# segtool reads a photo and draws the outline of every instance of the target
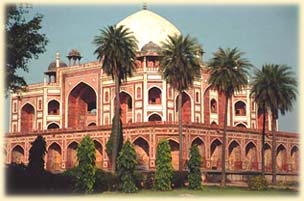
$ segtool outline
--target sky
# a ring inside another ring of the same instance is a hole
[[[297,81],[299,73],[299,30],[298,26],[299,20],[299,8],[295,5],[211,5],[198,4],[196,5],[178,5],[170,4],[164,5],[152,4],[148,4],[148,9],[160,15],[168,20],[172,23],[185,35],[189,35],[196,38],[202,46],[205,52],[203,60],[208,61],[219,47],[226,48],[232,48],[236,47],[246,54],[243,56],[248,59],[256,68],[260,68],[264,64],[270,63],[279,64],[285,64],[291,67],[295,74]],[[28,83],[34,83],[43,82],[43,74],[47,69],[49,64],[54,61],[56,52],[60,53],[62,61],[68,63],[66,56],[72,48],[78,49],[83,57],[81,61],[83,63],[97,60],[97,56],[93,53],[96,48],[92,42],[95,36],[100,35],[100,30],[107,26],[116,24],[126,17],[142,9],[142,4],[114,5],[91,4],[85,5],[36,5],[34,4],[30,14],[39,13],[43,15],[43,19],[41,33],[45,33],[49,41],[44,54],[41,54],[37,60],[32,60],[29,64],[30,73],[26,73],[20,72],[25,78]],[[299,132],[299,99],[295,102],[293,111],[279,117],[279,130],[294,132]],[[9,102],[6,98],[6,116],[9,117]],[[8,118],[6,119],[6,133],[8,130]]]

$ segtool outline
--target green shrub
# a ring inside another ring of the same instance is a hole
[[[126,193],[133,193],[138,191],[138,189],[135,184],[135,177],[134,173],[137,162],[136,159],[136,155],[134,147],[128,140],[123,146],[121,151],[117,159],[117,172],[119,177],[120,187],[119,185],[120,190]]]
[[[114,191],[116,191],[118,190],[118,186],[119,182],[117,175],[111,172],[108,172],[98,169],[96,171],[95,177],[94,192]]]
[[[152,189],[155,183],[155,172],[148,172],[147,174],[146,181],[144,183],[144,189]]]
[[[171,183],[172,185],[173,171],[173,167],[171,161],[172,161],[171,152],[170,146],[168,140],[162,139],[159,143],[157,147],[156,160],[156,165],[155,182],[155,186],[154,184],[155,189],[163,191],[172,190]]]
[[[265,177],[261,176],[255,176],[248,179],[248,188],[251,190],[255,190],[260,191],[269,189],[268,188],[268,184]]]
[[[135,179],[135,183],[137,188],[139,189],[143,189],[145,185],[147,178],[147,174],[143,172],[136,172],[134,173]]]
[[[77,149],[77,156],[79,161],[79,165],[76,168],[75,189],[77,192],[92,193],[95,181],[96,166],[95,165],[95,146],[93,141],[89,136],[85,136],[82,140],[78,148]]]
[[[202,181],[201,176],[201,169],[200,171],[201,163],[201,157],[197,145],[193,145],[191,148],[190,153],[190,158],[187,164],[189,171],[188,179],[189,181],[189,188],[192,189],[201,189],[202,185],[201,184]]]

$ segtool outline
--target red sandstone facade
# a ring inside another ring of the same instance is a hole
[[[45,137],[47,143],[46,168],[51,171],[60,171],[74,167],[77,163],[76,149],[82,138],[87,134],[94,139],[96,150],[96,163],[98,168],[106,169],[110,168],[109,159],[105,151],[105,146],[110,134],[115,102],[114,83],[110,77],[103,73],[100,62],[92,62],[80,64],[81,57],[79,52],[72,50],[69,55],[69,66],[59,60],[59,52],[56,56],[56,61],[50,64],[43,83],[29,85],[26,92],[11,95],[10,132],[6,134],[5,145],[6,163],[28,163],[28,153],[32,142],[39,133]],[[177,99],[178,93],[163,79],[158,70],[159,66],[159,57],[155,50],[156,44],[148,43],[138,51],[137,59],[137,67],[133,77],[122,83],[120,95],[121,109],[121,117],[123,124],[124,140],[130,140],[135,146],[138,162],[138,169],[155,169],[156,148],[160,139],[165,138],[169,140],[171,148],[174,168],[178,168],[178,152]],[[182,115],[183,119],[183,157],[184,161],[188,158],[189,150],[192,144],[198,144],[203,159],[202,168],[206,170],[220,170],[222,141],[222,128],[224,120],[224,106],[225,96],[209,88],[207,81],[209,76],[205,69],[204,63],[202,63],[201,78],[194,81],[193,87],[183,93]],[[229,99],[228,120],[228,133],[226,165],[228,170],[235,171],[257,171],[261,169],[261,132],[263,116],[252,99],[249,95],[250,88],[246,88]],[[299,169],[299,140],[297,134],[277,132],[277,167],[279,173],[297,173]],[[265,158],[267,171],[271,171],[271,135],[269,134],[266,140]],[[267,131],[271,126],[270,115],[267,114]]]

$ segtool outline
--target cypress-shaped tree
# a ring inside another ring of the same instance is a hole
[[[39,176],[43,173],[45,161],[44,161],[46,150],[46,144],[45,139],[41,136],[43,135],[38,135],[36,139],[31,143],[32,145],[32,146],[29,151],[29,159],[28,170],[32,176]]]
[[[108,156],[111,161],[112,159],[113,147],[114,133],[115,128],[114,130],[115,115],[112,120],[112,128],[110,137],[106,145],[106,151]],[[118,133],[118,139],[117,152],[117,158],[122,148],[123,144],[123,131],[121,118],[119,122]],[[111,163],[113,163],[112,160]]]
[[[156,160],[156,166],[155,181],[155,185],[154,187],[158,190],[164,191],[172,189],[171,185],[173,177],[173,167],[171,162],[172,160],[171,153],[171,149],[168,140],[164,139],[159,142],[159,143],[157,147]]]
[[[85,136],[82,140],[80,144],[77,149],[77,155],[79,162],[79,163],[76,169],[76,184],[75,182],[76,191],[81,192],[87,193],[91,193],[93,192],[93,188],[95,181],[96,166],[95,165],[95,146],[93,141],[89,136]]]
[[[126,193],[133,193],[138,191],[138,189],[135,184],[135,178],[134,171],[137,163],[136,158],[136,153],[133,145],[128,141],[123,145],[123,146],[121,151],[117,159],[117,172],[119,177],[120,185],[120,190]]]
[[[200,168],[202,159],[197,145],[195,144],[191,147],[190,154],[190,158],[187,164],[189,171],[188,178],[189,184],[189,188],[192,189],[201,189],[201,184],[202,180],[201,176],[201,172]]]

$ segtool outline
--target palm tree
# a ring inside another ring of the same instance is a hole
[[[208,81],[210,88],[217,90],[221,94],[225,94],[225,103],[224,126],[223,140],[222,151],[222,164],[221,162],[222,170],[222,178],[221,185],[224,187],[226,184],[226,171],[225,167],[226,145],[226,137],[227,120],[228,100],[232,97],[235,92],[240,91],[248,84],[248,69],[252,66],[247,59],[242,58],[244,53],[240,52],[237,48],[231,49],[230,48],[226,49],[219,48],[217,52],[214,53],[214,56],[211,60],[208,65],[208,71],[210,74]]]
[[[181,35],[177,35],[173,36],[169,36],[167,40],[163,44],[162,49],[160,53],[161,58],[160,61],[160,70],[164,78],[173,88],[179,92],[178,105],[178,114],[179,136],[179,170],[181,171],[183,167],[182,156],[182,114],[181,110],[182,104],[182,93],[186,90],[193,85],[194,77],[199,77],[201,72],[200,59],[199,57],[202,53],[202,48],[193,37],[192,39],[188,34],[185,38]]]
[[[282,115],[284,115],[286,111],[290,111],[294,102],[296,99],[297,87],[297,83],[291,68],[285,65],[269,64],[263,65],[261,70],[256,70],[255,73],[252,84],[251,94],[253,95],[254,99],[259,107],[261,107],[264,113],[263,122],[263,130],[265,130],[265,111],[267,110],[271,111],[272,116],[271,120],[272,142],[272,183],[275,184],[276,182],[276,124],[278,117],[279,110]],[[263,132],[262,145],[262,175],[265,171],[264,162],[264,138],[264,134]]]
[[[126,80],[135,71],[136,61],[136,56],[137,42],[133,34],[129,30],[123,26],[115,27],[117,26],[109,26],[102,30],[100,36],[95,36],[93,43],[98,47],[93,54],[97,54],[97,58],[102,62],[102,69],[107,75],[111,76],[115,83],[115,89],[116,103],[115,111],[114,132],[113,144],[112,159],[112,171],[114,172],[116,169],[116,165],[118,133],[118,128],[120,116],[119,112],[120,110],[120,100],[119,95],[120,91],[120,87],[122,80]]]

